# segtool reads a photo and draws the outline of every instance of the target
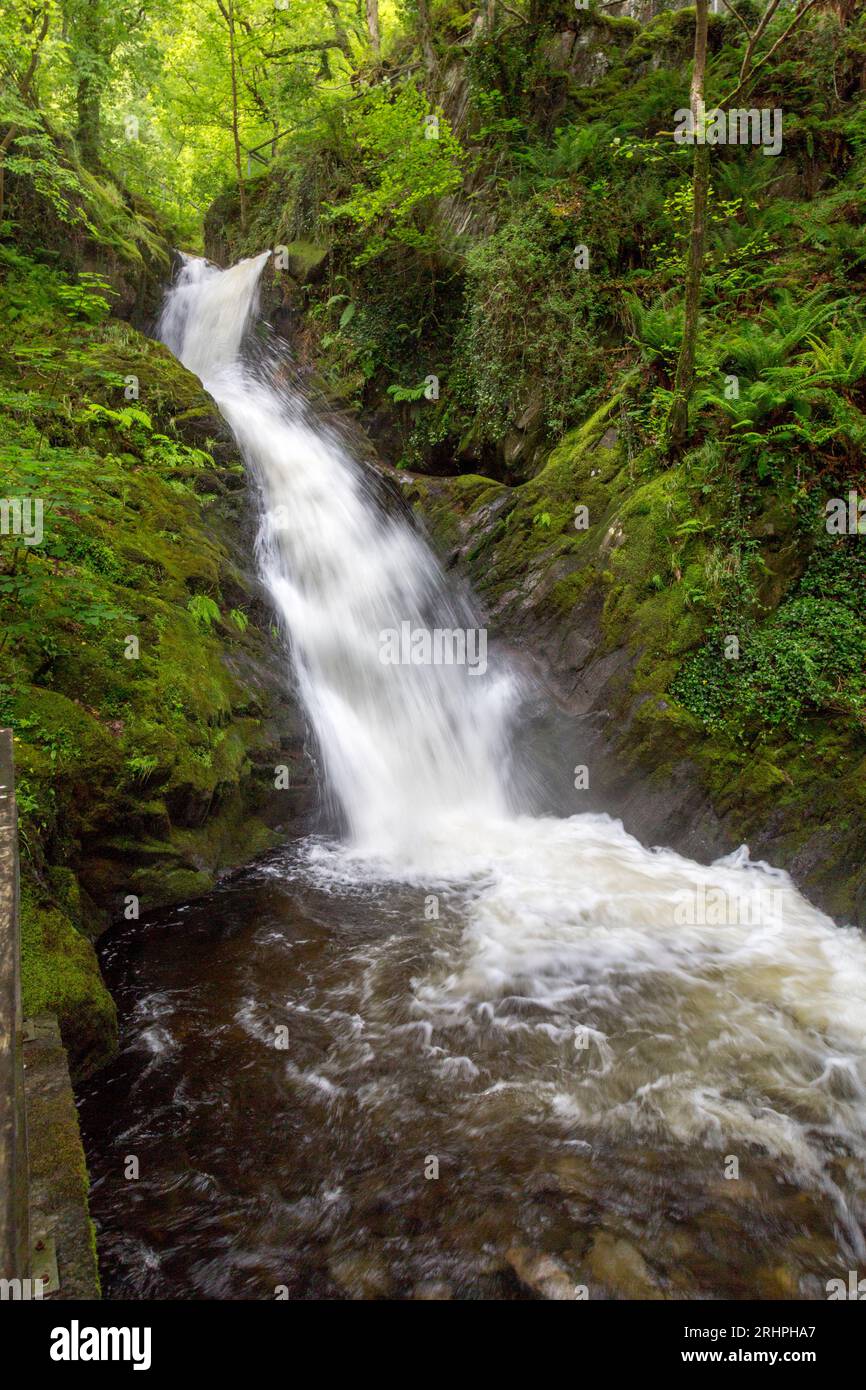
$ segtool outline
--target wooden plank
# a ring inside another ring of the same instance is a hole
[[[29,1277],[30,1250],[28,1213],[29,1192],[23,1072],[20,979],[19,882],[17,819],[14,788],[12,731],[3,728],[0,732],[0,1278],[24,1280]]]

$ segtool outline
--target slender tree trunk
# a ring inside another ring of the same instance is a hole
[[[79,78],[76,93],[76,107],[77,115],[76,140],[82,161],[87,169],[98,170],[100,162],[101,99],[97,80],[89,73]]]
[[[667,424],[668,443],[675,449],[681,448],[688,436],[688,408],[695,381],[695,361],[705,253],[707,212],[711,164],[710,148],[703,142],[704,90],[707,56],[708,0],[696,0],[694,62],[691,89],[691,108],[693,116],[695,145],[693,168],[693,196],[692,219],[685,280],[684,332],[676,373],[672,403]],[[819,0],[800,0],[793,19],[758,60],[755,56],[758,45],[779,7],[780,0],[767,0],[766,7],[755,29],[750,31],[733,5],[725,4],[738,17],[746,30],[747,40],[737,85],[721,102],[723,108],[742,95],[753,83],[759,71],[786,42],[808,13],[814,9]],[[699,120],[701,143],[697,140]]]
[[[668,421],[669,442],[675,450],[681,448],[688,434],[688,410],[695,379],[695,361],[706,238],[706,222],[710,173],[710,148],[704,141],[704,89],[707,53],[708,0],[696,0],[694,61],[691,88],[691,107],[693,118],[694,155],[692,193],[692,216],[685,279],[685,301],[683,338],[675,378],[673,399]]]
[[[426,71],[430,77],[436,73],[436,59],[432,39],[432,29],[429,4],[429,0],[417,0],[418,20],[418,38]]]
[[[105,35],[100,25],[101,13],[94,4],[76,6],[72,37],[72,55],[78,66],[76,85],[76,123],[75,138],[81,160],[85,167],[95,172],[100,172],[101,120],[102,86],[111,56],[111,50],[105,50]]]
[[[496,22],[496,0],[486,0],[486,28],[489,35],[493,34]]]
[[[366,0],[366,19],[371,48],[374,58],[378,62],[381,55],[381,47],[378,0]]]
[[[235,28],[234,0],[217,0],[218,6],[225,20],[228,29],[232,102],[232,128],[239,198],[240,224],[242,232],[246,230],[246,197],[239,130],[239,116]]]
[[[326,5],[332,21],[336,44],[344,56],[350,68],[354,66],[354,55],[347,31],[340,14],[336,0],[326,0]]]

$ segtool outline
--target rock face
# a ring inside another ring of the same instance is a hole
[[[506,1253],[506,1259],[523,1286],[544,1299],[556,1301],[574,1300],[578,1295],[575,1280],[557,1259],[551,1255],[539,1254],[522,1246],[512,1246]]]
[[[628,460],[604,409],[561,442],[536,478],[514,487],[472,474],[449,479],[394,473],[447,567],[468,579],[480,599],[492,634],[506,640],[561,711],[557,735],[535,748],[553,802],[561,814],[599,809],[622,818],[627,829],[649,844],[666,844],[705,863],[746,843],[752,855],[787,869],[813,902],[845,921],[866,924],[866,833],[863,816],[848,816],[850,806],[863,806],[865,760],[862,753],[842,767],[828,753],[837,735],[819,720],[810,744],[793,742],[781,751],[747,746],[734,750],[667,694],[671,680],[702,635],[705,619],[689,600],[687,584],[658,587],[682,520],[693,512],[682,470],[677,465],[643,483],[633,478]],[[792,519],[773,511],[755,525],[763,534],[768,592],[786,587],[799,564]],[[590,786],[576,791],[572,771],[579,764],[587,766]]]

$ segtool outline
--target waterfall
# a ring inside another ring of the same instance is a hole
[[[303,402],[243,361],[242,344],[256,309],[257,286],[268,252],[225,271],[188,258],[167,300],[159,335],[216,399],[264,499],[258,549],[262,574],[289,636],[296,683],[317,740],[327,781],[344,814],[347,835],[318,862],[319,873],[390,876],[459,903],[464,924],[457,951],[442,951],[441,970],[415,982],[415,1014],[475,1037],[482,1020],[518,1035],[539,1029],[537,1044],[567,1049],[573,1081],[563,1089],[529,1051],[520,1074],[564,1119],[612,1130],[645,1144],[661,1133],[747,1160],[751,1150],[773,1157],[787,1176],[829,1194],[852,1252],[862,1256],[861,1216],[866,1148],[866,944],[855,929],[838,927],[800,896],[786,873],[751,861],[744,849],[706,868],[667,850],[647,850],[609,816],[531,817],[517,811],[508,757],[520,704],[519,680],[481,641],[477,619],[467,604],[453,596],[426,544],[403,517],[382,515],[359,468],[336,437],[311,418]],[[435,660],[435,632],[464,633],[464,660]]]
[[[304,403],[257,379],[239,360],[240,345],[253,310],[266,253],[223,272],[200,260],[186,259],[161,321],[160,336],[215,397],[266,499],[259,537],[260,569],[289,635],[299,691],[317,737],[329,785],[345,816],[353,843],[375,849],[408,847],[444,813],[457,807],[475,817],[505,814],[508,803],[508,725],[517,703],[517,683],[506,669],[497,675],[486,668],[486,638],[464,605],[450,597],[438,563],[404,518],[385,517],[373,505],[362,473],[333,436],[307,422]],[[463,663],[417,664],[403,660],[439,631],[440,655],[460,657],[454,643],[470,646]]]

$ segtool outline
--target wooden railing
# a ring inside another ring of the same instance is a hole
[[[0,1278],[7,1280],[26,1280],[30,1274],[29,1194],[22,1045],[22,1026],[20,980],[19,894],[18,842],[11,730],[0,730]]]

